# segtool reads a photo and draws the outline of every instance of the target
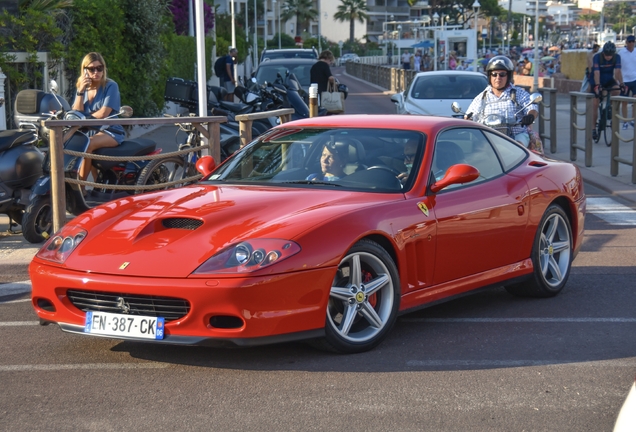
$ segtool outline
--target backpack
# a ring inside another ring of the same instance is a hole
[[[226,64],[227,56],[222,56],[216,59],[214,66],[214,72],[217,77],[222,77],[226,75]]]

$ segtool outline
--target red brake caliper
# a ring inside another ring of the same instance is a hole
[[[372,274],[366,270],[362,270],[362,275],[363,283],[367,283],[372,280]],[[377,301],[377,294],[375,293],[368,297],[368,301],[371,306],[375,308]]]

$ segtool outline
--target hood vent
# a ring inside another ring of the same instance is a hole
[[[201,221],[196,219],[184,218],[168,218],[162,220],[163,227],[166,228],[182,229],[189,230],[195,230],[200,227],[204,223]]]

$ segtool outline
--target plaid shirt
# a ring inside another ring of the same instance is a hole
[[[480,92],[475,98],[467,109],[466,113],[473,113],[472,120],[482,122],[489,114],[496,114],[502,117],[503,123],[514,124],[519,123],[522,117],[533,110],[538,111],[537,104],[532,104],[517,113],[521,108],[530,102],[530,94],[522,88],[517,87],[511,85],[506,88],[499,98],[492,92],[492,86],[488,86],[485,91],[486,95],[484,99],[484,92]],[[528,133],[527,127],[519,125],[511,127],[512,136],[522,133]],[[516,95],[516,104],[511,97],[511,89],[515,87]]]

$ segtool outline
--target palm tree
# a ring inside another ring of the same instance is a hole
[[[354,35],[354,31],[355,21],[357,20],[362,23],[369,19],[369,15],[365,13],[369,10],[365,0],[341,0],[341,4],[337,8],[338,12],[334,14],[334,19],[340,22],[350,21],[350,41],[351,43],[355,42]]]
[[[296,16],[296,36],[300,36],[302,29],[308,29],[309,22],[316,19],[318,16],[318,11],[313,6],[313,0],[286,0],[285,9],[279,18],[286,22]]]

